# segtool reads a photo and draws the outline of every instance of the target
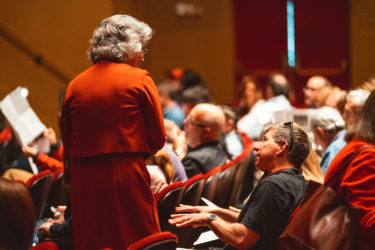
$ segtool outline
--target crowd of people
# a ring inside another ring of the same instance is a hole
[[[349,165],[338,185],[332,187],[348,204],[362,209],[360,242],[363,249],[374,249],[375,239],[375,79],[370,79],[349,92],[334,86],[325,76],[317,75],[309,78],[303,91],[305,109],[314,110],[308,130],[292,120],[276,121],[274,113],[280,111],[291,111],[296,108],[290,100],[290,82],[282,73],[270,74],[264,93],[256,77],[247,75],[241,79],[239,105],[217,104],[200,75],[192,69],[169,69],[165,80],[155,85],[149,73],[139,68],[153,33],[149,25],[128,15],[115,15],[102,21],[94,31],[88,53],[93,65],[75,78],[68,86],[61,114],[60,124],[62,141],[57,140],[55,131],[49,129],[43,134],[51,144],[49,153],[38,152],[32,145],[16,145],[14,136],[2,120],[1,142],[0,215],[0,249],[28,249],[31,245],[36,220],[34,204],[24,185],[34,174],[27,159],[31,159],[39,170],[64,171],[66,185],[70,186],[70,199],[56,210],[53,217],[37,224],[39,235],[72,240],[75,249],[125,249],[133,243],[147,236],[160,232],[157,207],[154,197],[164,188],[177,181],[183,182],[198,174],[205,174],[216,166],[221,166],[241,155],[245,146],[244,137],[253,143],[249,168],[256,168],[261,175],[257,181],[258,185],[245,193],[246,197],[238,207],[221,208],[217,207],[179,205],[169,221],[175,227],[207,226],[218,236],[224,249],[277,249],[279,237],[284,230],[290,217],[303,198],[308,180],[324,183],[340,169],[344,161],[363,145],[371,145],[359,153]],[[246,177],[243,185],[251,185]]]

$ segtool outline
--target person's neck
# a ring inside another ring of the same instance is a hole
[[[292,165],[289,161],[285,161],[280,164],[280,161],[277,166],[270,171],[272,173],[273,173],[284,170],[285,169],[295,168],[293,164]]]

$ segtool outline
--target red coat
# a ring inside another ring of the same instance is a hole
[[[375,245],[375,164],[375,144],[373,147],[362,150],[352,161],[347,168],[341,180],[338,190],[334,190],[340,195],[344,197],[350,205],[360,208],[364,210],[361,221],[361,224],[363,232],[363,249],[372,249]],[[325,182],[329,179],[341,168],[343,163],[361,146],[368,143],[356,140],[352,140],[339,152],[331,163],[327,171],[325,178]]]
[[[100,61],[79,75],[69,84],[62,111],[61,126],[64,149],[64,156],[71,162],[71,193],[74,241],[75,249],[98,249],[102,248],[125,249],[134,242],[146,236],[160,231],[155,201],[150,189],[150,177],[145,166],[144,157],[156,153],[165,143],[165,135],[162,112],[157,89],[155,85],[147,72],[124,63],[115,63],[107,61]]]

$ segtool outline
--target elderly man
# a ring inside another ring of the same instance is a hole
[[[309,153],[309,143],[307,134],[302,130],[291,123],[280,123],[266,127],[263,133],[262,140],[260,144],[254,147],[256,154],[255,164],[258,169],[265,172],[264,176],[240,212],[232,208],[228,209],[216,208],[201,206],[195,207],[182,205],[176,208],[176,212],[190,212],[190,214],[174,214],[169,222],[179,227],[190,226],[207,226],[224,242],[228,244],[224,249],[231,249],[235,248],[242,249],[276,249],[279,236],[285,228],[288,218],[302,199],[306,183],[302,175],[301,165]]]
[[[331,82],[326,78],[322,76],[318,75],[316,75],[309,78],[304,89],[304,101],[305,105],[309,108],[317,108],[318,106],[318,96],[320,91],[323,87],[327,87],[331,86]]]
[[[346,98],[346,103],[344,109],[343,117],[346,123],[347,128],[354,125],[358,119],[359,116],[362,110],[362,108],[367,99],[370,94],[370,92],[366,90],[360,89],[358,90],[354,90],[349,92]]]
[[[325,107],[318,109],[316,116],[312,118],[312,131],[314,135],[315,143],[322,146],[324,152],[320,163],[322,170],[324,176],[330,164],[339,151],[346,145],[345,136],[346,132],[345,127],[345,123],[340,114],[339,111],[331,107]]]
[[[270,76],[266,91],[267,101],[261,102],[257,102],[254,106],[249,113],[244,116],[239,120],[237,125],[239,129],[244,132],[250,137],[254,140],[258,139],[263,128],[267,124],[272,122],[273,112],[283,110],[289,110],[293,109],[290,103],[288,98],[289,94],[289,83],[287,79],[284,75],[277,73]]]
[[[218,106],[211,104],[197,104],[191,111],[184,122],[185,139],[188,147],[186,152],[184,142],[180,136],[175,143],[175,150],[182,159],[182,162],[184,166],[188,177],[194,176],[199,173],[206,173],[215,166],[219,166],[225,163],[228,159],[228,157],[219,141],[219,137],[224,130],[225,122],[225,117],[223,111]]]

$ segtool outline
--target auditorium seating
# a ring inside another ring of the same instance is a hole
[[[158,212],[160,227],[162,231],[169,231],[173,230],[173,226],[168,223],[168,219],[169,219],[171,214],[175,212],[175,207],[179,205],[184,191],[184,184],[179,181],[169,185],[160,191],[156,197],[156,200]]]
[[[48,195],[51,185],[53,177],[53,176],[52,172],[48,170],[44,170],[36,175],[32,176],[27,182],[25,185],[29,191],[34,202],[36,209],[36,213],[37,219],[41,219],[43,214],[43,211],[45,207]]]
[[[177,245],[178,239],[176,235],[170,232],[161,232],[146,237],[134,243],[127,248],[127,250],[172,250],[176,249]]]

